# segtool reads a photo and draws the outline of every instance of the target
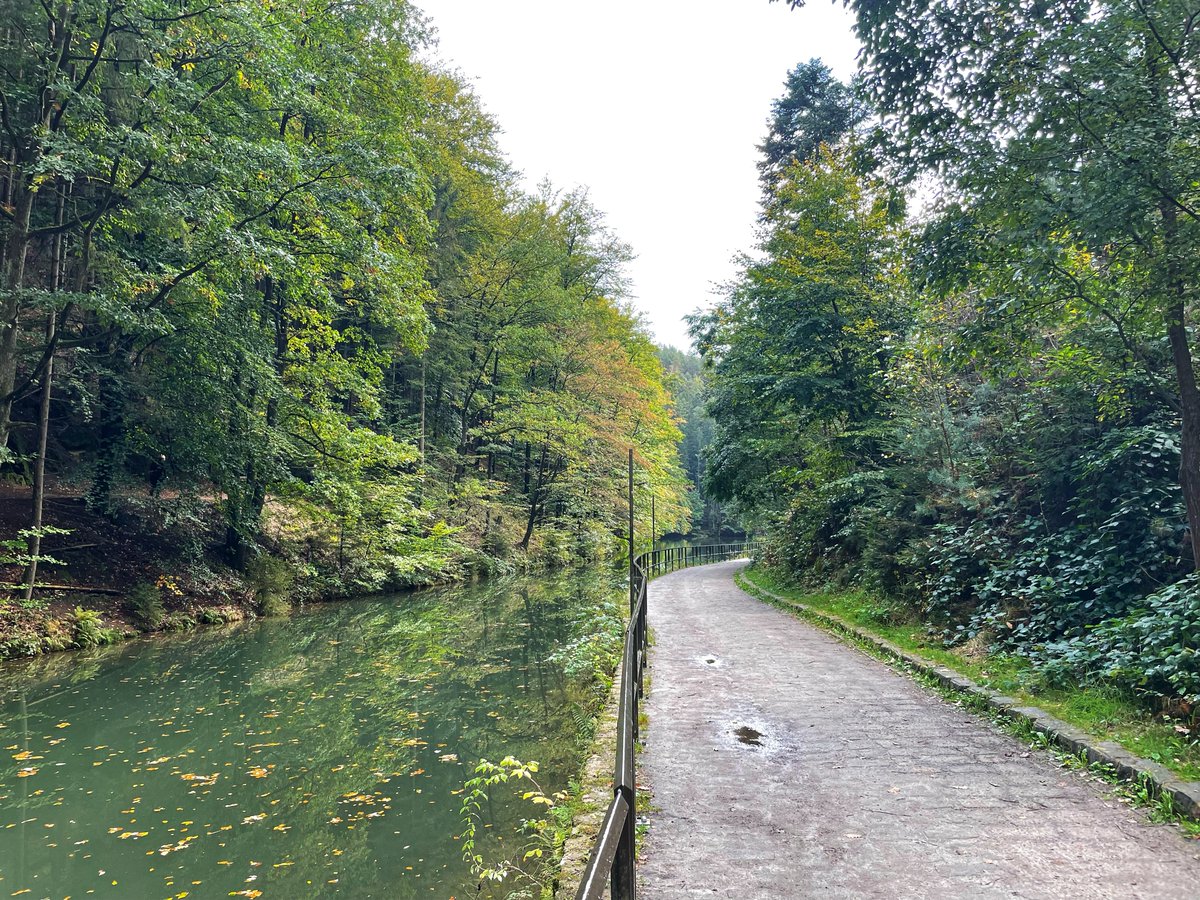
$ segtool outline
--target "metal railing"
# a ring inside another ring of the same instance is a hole
[[[606,888],[610,886],[612,900],[634,900],[636,893],[635,863],[636,841],[636,807],[635,746],[639,736],[639,700],[644,694],[644,678],[647,655],[647,585],[652,576],[681,568],[740,557],[752,552],[757,545],[752,542],[659,549],[636,556],[630,565],[630,593],[631,611],[620,669],[620,686],[616,759],[613,781],[614,793],[576,895],[576,900],[595,900],[604,896]]]

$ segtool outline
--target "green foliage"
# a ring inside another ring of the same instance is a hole
[[[208,625],[221,625],[241,621],[244,616],[240,611],[233,607],[222,608],[204,607],[198,611],[198,623]]]
[[[818,59],[812,59],[793,68],[788,74],[785,84],[785,95],[773,102],[768,134],[760,149],[763,157],[758,164],[762,181],[768,193],[792,164],[809,162],[819,156],[822,145],[835,145],[860,125],[866,115],[866,110],[860,98],[846,85],[834,78],[828,66]]]
[[[62,565],[62,561],[45,554],[32,554],[29,550],[32,538],[50,535],[62,535],[71,534],[70,530],[46,525],[35,528],[20,529],[15,538],[0,539],[0,568],[12,567],[14,571],[24,571],[33,561]],[[5,584],[0,582],[0,591],[15,591],[21,588],[22,584],[13,582]],[[5,602],[0,598],[0,603]]]
[[[514,883],[515,887],[505,890],[504,896],[508,898],[540,896],[544,886],[540,863],[548,858],[562,838],[556,834],[556,826],[560,831],[566,824],[554,815],[557,805],[567,797],[562,792],[547,796],[535,779],[539,767],[536,761],[524,762],[508,756],[496,764],[482,758],[475,768],[475,776],[465,782],[461,810],[463,828],[460,836],[463,859],[469,864],[473,875],[480,879],[479,890],[493,896],[495,887],[505,883]],[[528,790],[520,791],[520,800],[531,805],[533,816],[522,820],[522,829],[531,837],[516,857],[508,857],[496,862],[488,862],[480,850],[479,841],[484,828],[483,807],[489,800],[489,789],[514,782],[528,782]]]
[[[1200,707],[1200,577],[1193,574],[1150,595],[1129,615],[1107,620],[1083,636],[1048,646],[1044,652],[1046,659],[1042,666],[1048,678],[1060,680],[1083,677],[1095,677],[1156,698],[1181,697],[1191,705]]]
[[[248,573],[253,593],[254,601],[260,614],[269,617],[286,615],[291,609],[290,597],[295,581],[295,573],[286,560],[261,554],[253,562]]]
[[[73,612],[74,646],[83,649],[92,649],[115,642],[120,636],[116,630],[102,626],[102,614],[95,610],[90,610],[77,606]]]
[[[557,651],[551,659],[563,664],[564,671],[571,676],[585,676],[585,683],[592,686],[593,699],[598,706],[606,696],[623,649],[626,619],[621,604],[614,593],[610,592],[595,599],[581,608],[572,624],[572,638]]]
[[[703,477],[704,461],[703,454],[712,444],[716,424],[705,410],[705,376],[702,359],[697,354],[685,353],[673,347],[659,347],[657,353],[663,367],[672,403],[672,412],[678,420],[682,436],[679,446],[680,463],[689,483],[689,500],[692,533],[703,533],[718,541],[724,528],[739,528],[735,512],[708,493]],[[671,529],[660,526],[660,534]]]
[[[133,587],[127,599],[127,607],[134,624],[140,629],[146,631],[152,631],[157,629],[162,625],[165,614],[165,608],[161,592],[157,585],[149,582],[140,582]]]

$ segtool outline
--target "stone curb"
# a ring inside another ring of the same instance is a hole
[[[943,687],[979,698],[989,707],[1007,718],[1024,721],[1066,751],[1076,755],[1085,754],[1089,762],[1109,765],[1121,779],[1132,782],[1145,781],[1155,796],[1168,796],[1178,814],[1200,822],[1200,782],[1185,782],[1161,764],[1136,756],[1114,742],[1101,740],[1035,707],[1019,705],[1019,701],[983,686],[969,678],[946,667],[931,662],[832,614],[817,610],[801,602],[781,596],[751,583],[753,591],[782,605],[796,609],[830,630],[851,636],[892,658],[936,679]]]

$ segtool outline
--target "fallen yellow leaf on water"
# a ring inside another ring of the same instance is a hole
[[[64,728],[69,727],[71,723],[65,721],[58,723],[55,727],[60,729]]]
[[[203,786],[212,786],[217,780],[220,773],[214,773],[210,775],[206,775],[193,773],[184,773],[179,776],[184,780],[198,783]]]

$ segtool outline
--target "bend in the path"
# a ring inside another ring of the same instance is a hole
[[[1200,845],[1105,796],[1102,790],[884,665],[736,588],[731,576],[744,563],[724,563],[676,572],[651,583],[650,620],[655,633],[648,727],[640,777],[652,791],[653,810],[640,868],[643,896],[648,899],[692,897],[783,898],[825,897],[952,898],[1192,898],[1200,896]]]

